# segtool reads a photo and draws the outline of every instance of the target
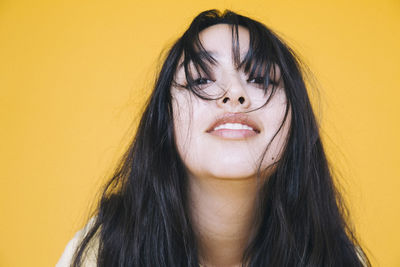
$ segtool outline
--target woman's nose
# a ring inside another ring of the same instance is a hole
[[[238,79],[234,78],[230,80],[230,82],[229,86],[225,87],[225,92],[223,96],[217,100],[217,103],[219,107],[223,108],[238,109],[240,110],[249,108],[251,104],[245,85]]]

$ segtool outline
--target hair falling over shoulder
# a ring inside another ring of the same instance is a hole
[[[200,263],[195,232],[192,226],[187,198],[188,179],[184,164],[180,158],[175,143],[170,89],[174,84],[174,75],[182,58],[188,84],[184,87],[200,98],[211,100],[197,88],[191,73],[190,63],[197,69],[207,73],[212,60],[202,48],[198,34],[205,28],[222,23],[231,25],[233,35],[241,25],[249,31],[250,39],[249,48],[243,62],[238,62],[250,76],[259,71],[270,71],[272,66],[277,65],[281,71],[288,103],[287,113],[291,111],[291,124],[286,147],[272,174],[259,187],[256,207],[257,213],[254,219],[254,232],[242,257],[242,265],[248,267],[273,266],[308,266],[371,266],[347,221],[347,211],[333,180],[321,140],[318,125],[311,106],[304,80],[303,65],[293,51],[273,32],[261,23],[230,11],[208,10],[197,15],[189,27],[170,49],[163,64],[134,138],[109,182],[105,186],[92,226],[85,236],[75,253],[72,266],[84,266],[85,254],[94,238],[98,238],[97,266],[111,266],[198,267]],[[235,38],[231,47],[235,50]]]

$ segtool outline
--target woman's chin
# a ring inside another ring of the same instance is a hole
[[[210,172],[209,177],[219,179],[223,179],[230,180],[235,179],[233,180],[247,179],[251,179],[256,177],[257,175],[255,171],[256,170],[248,170],[241,168],[228,168],[223,170],[219,171]]]

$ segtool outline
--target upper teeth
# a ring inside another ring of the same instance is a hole
[[[222,124],[214,128],[214,132],[215,130],[224,129],[241,130],[241,129],[248,130],[252,130],[254,129],[249,126],[238,123],[224,123],[226,124]]]

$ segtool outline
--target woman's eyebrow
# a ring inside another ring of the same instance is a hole
[[[195,53],[201,60],[205,59],[209,59],[208,61],[212,62],[210,63],[213,64],[218,64],[218,60],[215,58],[218,58],[218,53],[213,51],[202,50]],[[183,61],[178,65],[177,70],[178,71],[183,67],[184,63],[184,61]],[[193,62],[193,60],[192,59],[189,63],[189,64]]]
[[[201,58],[209,58],[214,61],[218,61],[215,59],[218,58],[218,52],[205,50],[202,50],[195,53]]]
[[[195,53],[201,60],[206,59],[212,64],[218,64],[218,60],[219,56],[218,52],[205,50],[200,50],[202,51],[198,51]],[[239,65],[242,65],[244,61],[247,54],[247,52],[243,52],[245,53],[241,53],[240,56],[241,61]],[[177,70],[178,71],[183,67],[184,63],[184,61],[183,61],[178,65]],[[189,63],[189,64],[193,62],[193,60],[192,59]]]

